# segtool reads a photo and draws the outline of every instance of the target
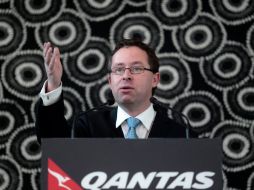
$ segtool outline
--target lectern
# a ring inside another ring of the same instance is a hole
[[[101,139],[95,138],[81,138],[79,139],[42,139],[42,163],[41,188],[51,190],[85,190],[89,189],[93,190],[110,189],[133,189],[137,190],[142,189],[147,189],[151,190],[160,189],[173,189],[178,190],[195,189],[218,190],[222,189],[222,160],[221,143],[220,139],[145,139],[141,140],[111,139],[105,138]]]

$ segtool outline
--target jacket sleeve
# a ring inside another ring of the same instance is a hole
[[[36,107],[36,118],[35,125],[37,138],[39,143],[41,142],[41,138],[60,138],[71,137],[71,126],[67,121],[64,116],[64,109],[63,96],[62,94],[60,100],[53,104],[49,106],[43,106],[43,104],[41,99],[37,102]]]

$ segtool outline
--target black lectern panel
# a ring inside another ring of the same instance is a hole
[[[42,158],[42,189],[57,190],[65,189],[69,190],[90,189],[96,190],[105,189],[147,189],[151,190],[160,189],[173,189],[177,190],[186,189],[198,189],[217,190],[222,189],[222,180],[221,159],[222,157],[220,139],[156,139],[136,140],[114,139],[90,139],[43,139],[42,144],[43,155]]]

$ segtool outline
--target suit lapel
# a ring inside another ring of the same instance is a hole
[[[116,125],[117,113],[117,107],[112,109],[110,114],[112,123],[112,130],[115,136],[115,137],[124,138],[123,132],[121,127],[116,128],[115,123]]]
[[[160,113],[162,112],[157,112],[155,119],[152,125],[151,132],[150,130],[149,138],[158,138],[163,137],[161,138],[171,137],[175,137],[175,131],[173,129],[175,128],[171,125],[173,124],[169,118],[164,114]]]

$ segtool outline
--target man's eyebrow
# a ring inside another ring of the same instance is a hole
[[[123,66],[127,65],[122,62],[117,62],[119,63],[115,63],[114,66],[115,67]],[[132,65],[142,65],[144,64],[140,61],[135,61],[130,64]]]
[[[121,62],[113,64],[116,66],[123,66],[125,64]]]
[[[131,64],[133,65],[142,65],[144,64],[140,61],[136,61]]]

